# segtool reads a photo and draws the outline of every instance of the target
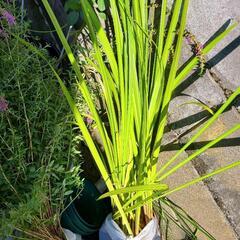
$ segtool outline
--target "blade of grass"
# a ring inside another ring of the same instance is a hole
[[[169,195],[180,190],[184,189],[197,183],[202,181],[219,174],[236,167],[240,166],[240,161],[238,161],[218,169],[208,174],[202,176],[193,180],[183,184],[173,189],[168,191],[158,198],[161,198]]]
[[[165,70],[167,63],[173,42],[176,35],[177,28],[177,24],[179,20],[180,11],[182,6],[182,0],[177,0],[173,3],[174,5],[173,12],[169,27],[167,36],[162,56],[163,69],[164,68]],[[186,13],[185,16],[182,12],[182,17],[186,17]],[[184,3],[185,5],[185,0]],[[187,4],[188,6],[188,3]],[[182,24],[182,21],[181,22]]]
[[[95,105],[92,100],[91,98],[91,94],[90,94],[85,82],[80,71],[80,69],[72,51],[57,20],[55,15],[52,10],[47,0],[42,0],[43,4],[46,9],[53,24],[62,43],[70,62],[79,81],[79,87],[83,96],[86,101],[95,120],[103,143],[106,154],[111,160],[112,153],[110,148],[109,150],[109,146],[107,143],[107,139],[109,139],[108,135],[107,137],[107,132],[104,126],[103,125],[98,113],[96,110]]]
[[[137,185],[114,190],[115,191],[108,192],[104,194],[103,194],[98,198],[99,200],[102,199],[115,195],[117,195],[127,193],[147,191],[158,191],[162,192],[168,190],[168,185],[164,184],[151,184],[149,185]]]
[[[173,162],[167,162],[160,170],[157,174],[157,176],[160,175],[162,176],[157,180],[160,181],[161,181],[166,178],[170,175],[172,174],[189,162],[199,155],[204,152],[208,149],[215,145],[219,142],[227,137],[233,133],[240,129],[240,124],[237,124],[237,125],[227,131],[215,139],[210,142],[200,149],[196,151],[191,155],[189,157],[182,161],[173,168],[166,173],[162,175],[160,174]]]
[[[182,49],[183,36],[186,24],[188,7],[189,5],[189,0],[185,0],[183,4],[183,9],[180,22],[180,27],[179,31],[178,36],[175,53],[174,52],[173,60],[168,79],[168,81],[164,96],[163,101],[160,117],[159,125],[156,136],[154,142],[152,155],[155,160],[158,156],[160,151],[161,141],[166,123],[167,119],[167,110],[173,93],[174,87],[174,79],[175,79],[178,66],[181,53]],[[156,171],[156,162],[153,167],[153,175]]]
[[[240,86],[229,98],[221,107],[208,121],[190,140],[169,160],[166,164],[162,166],[157,175],[161,174],[163,170],[175,161],[180,154],[184,151],[197,139],[214,123],[221,113],[225,111],[225,110],[233,101],[240,93]]]
[[[210,173],[200,177],[188,182],[181,185],[164,193],[165,194],[160,195],[156,193],[149,197],[128,208],[124,210],[126,214],[127,213],[130,212],[137,208],[144,205],[150,201],[155,201],[155,200],[163,198],[173,193],[181,190],[191,186],[197,183],[202,181],[219,174],[236,167],[240,166],[240,161],[238,161],[218,169]],[[119,215],[115,217],[119,217]]]
[[[189,101],[187,102],[186,102],[177,106],[178,107],[184,106],[187,105],[195,105],[199,106],[203,109],[207,111],[212,115],[214,115],[214,113],[212,109],[205,104],[201,102],[193,101]]]
[[[211,234],[198,223],[190,216],[189,216],[187,212],[185,211],[180,207],[167,198],[165,199],[161,199],[161,203],[163,203],[170,207],[175,212],[177,216],[179,215],[193,226],[194,226],[207,237],[211,240],[216,240]]]

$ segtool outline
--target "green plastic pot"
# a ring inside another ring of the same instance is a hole
[[[87,180],[85,180],[84,184],[84,188],[79,196],[73,201],[61,215],[61,227],[68,229],[73,232],[80,235],[85,236],[91,235],[98,231],[106,217],[111,211],[111,207],[110,200],[106,199],[97,201],[98,197],[101,195],[93,183]]]

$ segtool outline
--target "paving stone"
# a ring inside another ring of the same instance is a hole
[[[177,96],[171,101],[169,106],[168,121],[170,128],[170,129],[174,131],[176,135],[180,135],[182,134],[198,123],[202,118],[206,116],[206,115],[197,117],[199,116],[198,115],[203,109],[199,105],[193,104],[191,103],[196,101],[193,97],[189,96]]]
[[[169,138],[181,135],[193,127],[210,114],[202,107],[195,103],[202,103],[206,104],[210,108],[218,106],[222,104],[226,99],[222,90],[217,84],[217,83],[210,78],[206,75],[201,77],[191,84],[184,87],[186,89],[182,89],[182,92],[178,93],[179,95],[172,100],[169,107],[169,112],[168,121],[170,128],[174,133],[170,132],[165,138]],[[184,81],[188,82],[188,79]]]
[[[199,77],[196,81],[191,84],[185,89],[183,89],[182,93],[188,95],[205,104],[209,107],[212,107],[217,106],[223,103],[226,99],[223,91],[220,87],[212,78],[208,70],[205,75],[203,77]],[[186,83],[188,80],[187,78]]]
[[[210,61],[211,72],[209,72],[203,77],[198,79],[197,75],[193,75],[181,84],[177,91],[177,97],[173,99],[170,105],[169,118],[170,127],[172,130],[165,134],[164,142],[168,143],[182,135],[188,134],[181,139],[183,143],[198,130],[198,128],[191,132],[188,131],[194,127],[194,122],[200,123],[200,120],[207,116],[202,111],[201,107],[195,105],[183,104],[197,99],[211,107],[220,105],[226,100],[225,95],[229,90],[233,91],[240,86],[240,28],[238,27],[215,48],[207,57]],[[205,226],[210,226],[211,230],[217,229],[215,237],[217,240],[222,239],[240,239],[240,167],[213,178],[205,183],[206,194],[210,198],[201,199],[205,195],[204,190],[200,189],[194,191],[195,186],[190,188],[191,193],[188,192],[179,194],[175,198],[188,208],[195,200],[197,204],[188,211],[201,221],[211,221]],[[240,0],[195,0],[190,2],[187,27],[197,38],[202,43],[206,42],[228,19],[233,18],[240,22]],[[192,166],[188,166],[191,170],[188,169],[172,178],[173,183],[178,182],[181,177],[183,179],[196,174],[195,167],[200,175],[238,160],[237,157],[240,158],[240,132],[236,132],[227,141],[223,141],[222,147],[214,148],[210,149],[195,160]],[[234,109],[223,114],[217,122],[213,125],[211,129],[204,134],[199,141],[206,141],[217,136],[234,124],[239,123],[240,121],[238,113]],[[202,203],[206,206],[212,203],[219,206],[218,210],[224,223],[228,220],[227,224],[231,236],[224,235],[228,232],[215,221],[221,218],[215,216],[214,221],[209,220],[213,214],[209,209],[202,207]],[[189,47],[184,44],[181,62],[184,63],[191,54]],[[236,108],[239,108],[239,102],[235,101]],[[202,144],[198,143],[193,145],[196,148]],[[206,211],[207,218],[202,215]],[[239,146],[229,146],[234,143]],[[192,150],[188,150],[189,155]]]
[[[172,131],[165,135],[164,143],[169,142],[177,136],[182,135],[190,129],[197,124],[207,116],[210,114],[201,107],[194,104],[188,104],[191,103],[202,103],[206,104],[210,108],[216,107],[221,105],[225,102],[226,98],[223,90],[218,84],[212,77],[208,69],[205,74],[201,77],[196,73],[191,73],[177,88],[175,92],[175,98],[171,102],[169,108],[169,119],[170,128]],[[180,65],[184,64],[192,55],[190,47],[184,42],[180,61]]]
[[[213,178],[209,181],[206,182],[216,201],[219,206],[223,211],[240,239],[240,167],[237,167]],[[227,140],[223,141],[215,147],[208,150],[194,161],[194,165],[200,174],[204,174],[213,171],[213,170],[227,165],[240,160],[240,131],[238,131],[233,134],[227,138]],[[237,111],[234,109],[223,114],[215,124],[199,138],[198,143],[195,143],[195,147],[198,148],[206,142],[215,138],[227,130],[236,125],[240,123],[240,116]]]
[[[239,22],[240,20],[240,0],[195,0],[190,2],[188,17],[188,22],[187,24],[190,31],[196,36],[199,41],[203,43],[207,41],[226,21],[232,18]],[[211,65],[215,65],[213,70],[218,76],[222,81],[222,85],[227,89],[233,90],[240,86],[240,41],[240,27],[238,26],[235,30],[220,43],[208,56],[211,60]]]
[[[220,86],[212,76],[212,74],[207,70],[205,74],[201,76],[196,72],[193,70],[186,78],[177,88],[175,91],[176,91],[176,95],[181,94],[186,94],[196,98],[197,99],[210,106],[216,106],[222,103],[226,100],[225,97],[223,89]],[[180,66],[184,65],[184,63],[188,61],[191,56],[193,55],[189,45],[185,42],[183,44],[181,56],[180,61]]]
[[[217,205],[208,189],[204,184],[201,182],[188,188],[175,193],[170,196],[170,199],[179,205],[211,234],[218,240],[237,240],[236,236],[228,222],[222,212]],[[191,163],[190,163],[170,177],[166,181],[169,185],[171,187],[177,186],[181,184],[196,178],[199,177],[197,172]],[[161,167],[161,164],[169,159],[175,152],[163,152],[160,154],[159,167]],[[174,240],[179,240],[183,239],[181,234],[183,233],[176,230]],[[209,239],[200,234],[197,236],[202,240]],[[181,156],[180,160],[187,156],[186,153]]]

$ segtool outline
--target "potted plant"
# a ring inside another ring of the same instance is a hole
[[[154,211],[153,203],[155,200],[164,201],[168,195],[210,177],[234,167],[240,165],[240,160],[234,163],[172,189],[164,183],[164,180],[200,154],[240,128],[240,124],[237,125],[207,144],[179,163],[176,163],[178,156],[186,149],[210,126],[217,120],[219,116],[233,101],[240,93],[239,87],[229,98],[184,146],[157,171],[158,158],[161,148],[161,143],[167,121],[168,106],[173,96],[174,90],[199,63],[199,56],[195,55],[180,68],[179,63],[186,23],[189,0],[175,0],[170,15],[167,14],[167,0],[159,1],[161,5],[160,15],[157,14],[155,4],[149,5],[149,1],[139,0],[109,0],[110,19],[112,23],[111,33],[107,35],[94,9],[90,0],[80,1],[81,7],[94,49],[92,58],[86,57],[85,59],[100,76],[100,84],[107,117],[107,125],[100,117],[95,104],[90,96],[88,88],[76,59],[47,0],[42,0],[63,45],[77,77],[79,90],[88,105],[91,116],[96,125],[101,141],[102,147],[95,141],[85,123],[82,115],[68,90],[54,68],[50,65],[51,69],[55,74],[72,111],[83,138],[91,153],[108,190],[100,199],[110,197],[113,211],[112,215],[108,216],[100,231],[100,239],[124,239],[128,236],[137,237],[133,239],[158,239],[160,235],[158,227],[158,220]],[[216,44],[235,28],[237,24],[233,24],[201,48],[201,54],[206,54],[212,50]]]

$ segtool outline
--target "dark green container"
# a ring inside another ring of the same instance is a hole
[[[58,35],[44,6],[41,0],[17,0],[18,5],[26,11],[26,17],[31,23],[31,30],[30,32],[32,36],[36,36],[40,38],[44,42],[48,43],[51,47],[53,54],[58,56],[62,53],[63,47]],[[48,0],[49,3],[59,23],[64,34],[67,38],[69,43],[73,42],[75,38],[71,33],[81,29],[84,25],[83,14],[80,9],[79,11],[74,11],[70,9],[66,11],[64,6],[67,0]],[[71,25],[74,28],[70,28]]]
[[[77,234],[84,236],[88,236],[93,234],[98,231],[104,221],[106,217],[111,211],[111,207],[110,200],[106,199],[97,201],[98,197],[101,195],[93,183],[87,180],[85,180],[84,184],[84,188],[79,197],[72,203],[69,206],[63,213],[61,217],[61,227],[68,229]]]

